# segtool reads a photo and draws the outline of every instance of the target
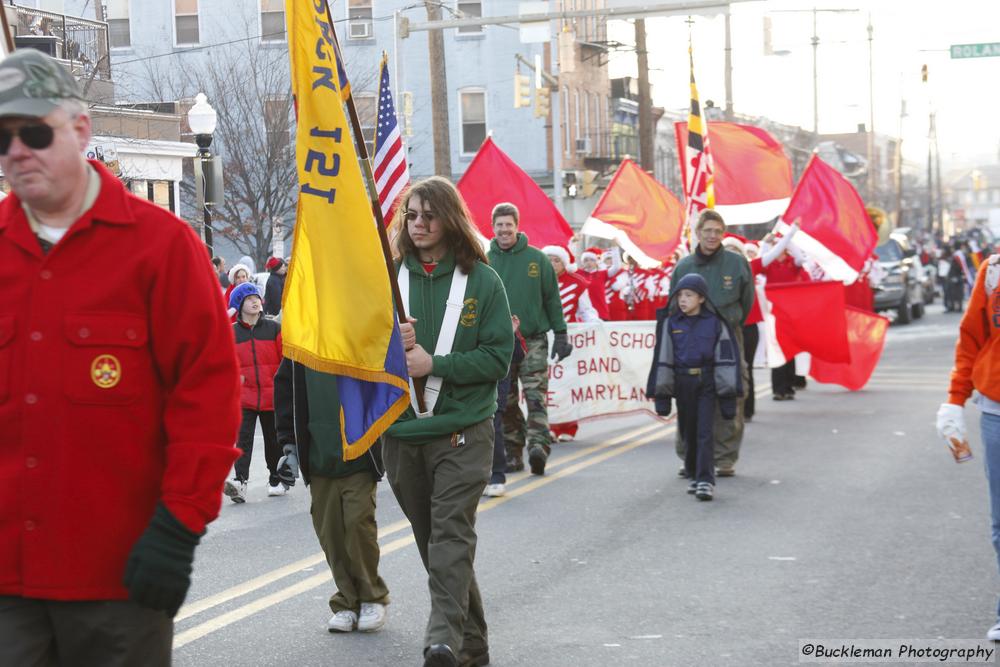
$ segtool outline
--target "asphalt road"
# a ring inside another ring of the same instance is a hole
[[[775,403],[765,394],[747,431],[735,478],[719,480],[715,502],[699,502],[686,494],[673,450],[673,429],[648,417],[623,417],[584,424],[575,443],[555,445],[546,477],[512,476],[507,497],[481,502],[476,569],[485,600],[493,665],[540,667],[799,664],[799,639],[892,639],[981,638],[994,619],[997,563],[990,544],[987,495],[978,432],[972,434],[974,461],[957,466],[934,432],[934,414],[945,393],[959,318],[934,305],[922,321],[891,327],[883,359],[867,389],[855,393],[814,383],[793,402]],[[311,528],[307,490],[298,485],[286,498],[267,498],[262,446],[258,442],[247,504],[225,506],[198,550],[193,588],[176,624],[176,665],[418,665],[429,602],[424,574],[406,522],[385,482],[378,491],[382,572],[392,596],[387,627],[375,634],[332,635],[325,630],[333,584]],[[767,390],[768,371],[757,369],[759,389]],[[979,423],[970,407],[969,425]]]

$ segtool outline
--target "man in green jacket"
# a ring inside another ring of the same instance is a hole
[[[729,324],[739,347],[738,359],[743,359],[743,324],[753,304],[754,296],[754,284],[749,264],[742,255],[725,251],[722,246],[726,225],[721,215],[712,209],[706,209],[700,214],[695,230],[698,241],[695,251],[678,262],[671,276],[671,294],[678,280],[690,273],[698,273],[707,281],[709,298]],[[743,401],[737,401],[737,413],[733,420],[722,419],[717,405],[713,429],[715,436],[715,460],[718,477],[734,476],[744,429]],[[687,448],[677,432],[676,444],[677,453],[683,461]],[[749,384],[746,366],[741,363],[744,388]],[[692,473],[682,467],[679,474],[686,477]]]
[[[493,208],[492,223],[495,236],[488,253],[489,261],[502,280],[507,292],[512,314],[520,319],[520,331],[528,345],[524,361],[511,367],[511,388],[504,417],[504,432],[508,455],[508,471],[523,471],[523,450],[527,443],[531,473],[542,476],[549,455],[551,439],[547,412],[548,372],[549,355],[547,331],[554,331],[552,358],[558,362],[569,356],[572,350],[563,313],[558,280],[549,260],[540,250],[528,245],[528,236],[518,231],[519,211],[512,203],[501,203]],[[519,379],[525,395],[528,414],[526,423],[519,404]]]
[[[401,325],[410,378],[427,380],[423,392],[416,383],[411,407],[388,430],[383,439],[383,455],[390,486],[410,522],[429,580],[431,611],[425,636],[424,667],[489,664],[487,629],[473,565],[477,540],[475,520],[479,499],[491,475],[494,439],[493,416],[496,406],[496,385],[507,373],[515,339],[506,294],[498,276],[488,265],[461,197],[450,181],[435,176],[415,184],[401,197],[400,214],[403,219],[396,242],[400,255],[399,286],[412,323]]]

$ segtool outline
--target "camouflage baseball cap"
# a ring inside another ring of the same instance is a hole
[[[69,99],[85,100],[75,79],[66,68],[53,58],[35,49],[25,48],[16,51],[0,61],[0,118],[15,116],[41,118],[52,112],[62,100]]]

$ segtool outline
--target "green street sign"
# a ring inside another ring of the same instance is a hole
[[[956,59],[990,57],[1000,57],[1000,42],[989,43],[969,44],[951,45],[950,50],[951,58]]]

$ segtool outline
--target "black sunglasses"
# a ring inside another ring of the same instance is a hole
[[[7,155],[15,134],[26,147],[37,150],[48,148],[52,144],[54,137],[54,128],[46,124],[31,124],[21,126],[15,132],[5,128],[0,128],[0,155]]]

